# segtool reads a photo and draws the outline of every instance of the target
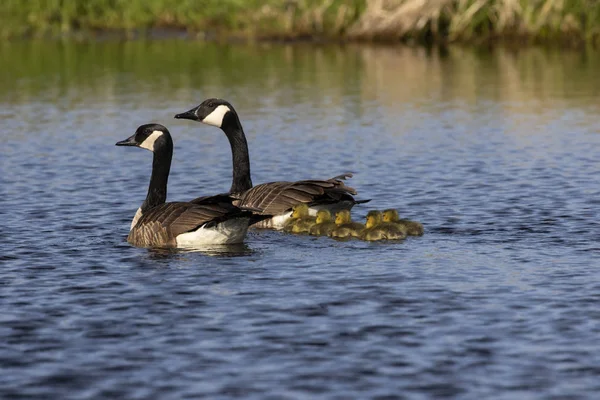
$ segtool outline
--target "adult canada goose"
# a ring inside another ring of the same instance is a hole
[[[337,226],[333,220],[330,211],[326,209],[322,209],[317,212],[316,220],[316,224],[311,227],[309,231],[309,235],[320,236],[327,236],[331,231],[337,227]]]
[[[324,180],[280,181],[261,184],[253,187],[250,170],[250,162],[247,141],[237,113],[230,103],[221,99],[212,98],[206,100],[196,107],[186,112],[174,116],[179,119],[189,119],[221,128],[227,137],[231,146],[233,166],[233,175],[232,184],[229,193],[240,200],[235,205],[246,206],[259,210],[264,215],[273,216],[254,225],[255,227],[281,229],[285,226],[285,222],[290,218],[292,208],[295,204],[302,203],[308,204],[310,208],[310,215],[314,216],[319,209],[325,208],[333,212],[352,208],[355,204],[367,202],[368,200],[357,201],[352,197],[357,193],[354,189],[345,185],[343,180],[353,175],[347,174]]]
[[[405,219],[400,219],[397,209],[387,209],[383,211],[383,221],[388,223],[392,223],[397,225],[405,229],[408,235],[415,236],[422,236],[424,233],[424,229],[422,224],[418,222]]]
[[[292,207],[292,213],[290,218],[289,218],[284,226],[284,231],[294,233],[309,233],[310,228],[316,223],[316,218],[309,215],[309,208],[307,204],[303,203],[299,203]]]
[[[351,215],[349,210],[340,210],[336,215],[335,222],[337,226],[328,235],[335,238],[341,238],[360,237],[364,229],[364,225],[357,222],[353,222],[351,219]]]
[[[240,209],[232,204],[233,199],[226,195],[207,197],[201,202],[174,202],[166,203],[167,185],[173,150],[172,138],[167,128],[158,124],[146,124],[140,126],[132,137],[116,143],[117,146],[134,146],[153,151],[152,172],[147,197],[135,214],[128,237],[128,242],[138,247],[192,247],[200,245],[229,244],[243,242],[252,213]]]
[[[406,233],[400,227],[390,223],[384,223],[382,220],[382,213],[379,211],[369,211],[366,218],[365,228],[360,237],[363,240],[369,241],[388,240],[397,240],[406,238]]]

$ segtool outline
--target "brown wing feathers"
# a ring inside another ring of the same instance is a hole
[[[281,181],[258,185],[241,194],[235,195],[224,194],[212,196],[206,196],[195,199],[190,202],[177,202],[163,204],[145,212],[136,225],[130,232],[128,240],[136,246],[156,246],[163,245],[174,246],[178,235],[195,230],[207,223],[213,222],[217,223],[236,216],[252,218],[250,223],[259,222],[267,216],[282,214],[289,210],[298,203],[319,204],[335,203],[341,200],[354,200],[351,196],[357,193],[353,188],[346,186],[341,180],[352,176],[345,174],[326,180],[308,180],[292,182]],[[232,206],[231,199],[235,199],[233,204],[242,210]]]
[[[357,194],[354,189],[345,185],[341,180],[353,176],[350,174],[343,174],[327,180],[308,180],[292,182],[274,182],[258,185],[245,192],[239,196],[239,200],[235,205],[242,206],[246,206],[261,210],[263,214],[277,215],[286,212],[298,203],[323,204],[335,203],[341,200],[348,200],[353,201],[352,195]]]
[[[233,217],[250,217],[251,213],[229,205],[229,207],[218,204],[195,204],[184,202],[174,202],[160,205],[145,212],[136,225],[130,232],[128,240],[136,246],[176,245],[176,237],[181,234],[195,230],[204,225],[211,222],[217,223]]]

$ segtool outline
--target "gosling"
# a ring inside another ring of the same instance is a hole
[[[292,213],[290,218],[284,227],[284,231],[292,233],[309,233],[310,228],[316,223],[316,218],[309,215],[309,208],[307,204],[303,203],[299,203],[292,208]]]
[[[335,223],[336,227],[328,235],[335,238],[343,238],[360,237],[364,229],[364,225],[351,220],[351,215],[349,210],[340,210],[336,215]]]
[[[397,240],[406,238],[406,232],[396,225],[389,223],[382,222],[382,213],[379,211],[370,211],[367,215],[365,228],[360,237],[363,240],[369,241],[388,240]]]
[[[383,211],[383,221],[385,222],[394,224],[405,228],[407,235],[414,236],[422,236],[424,233],[424,228],[422,224],[418,222],[405,219],[400,219],[397,209],[387,209]]]
[[[330,211],[326,209],[322,209],[317,212],[316,219],[316,224],[311,227],[309,231],[309,235],[320,236],[325,236],[329,235],[332,230],[336,228],[336,225],[332,218]]]

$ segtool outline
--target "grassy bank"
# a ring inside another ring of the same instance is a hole
[[[431,0],[427,1],[411,0],[376,0],[371,2],[359,20],[349,31],[349,37],[368,39],[383,39],[388,40],[394,38],[422,41],[467,42],[482,42],[498,40],[507,40],[548,42],[561,41],[565,43],[600,43],[600,1],[596,0]]]
[[[0,26],[0,35],[4,38],[81,34],[85,36],[107,31],[120,33],[145,32],[163,28],[181,30],[200,37],[283,38],[311,38],[431,42],[483,42],[501,40],[537,41],[600,44],[600,0],[336,0],[216,0],[3,0],[0,4],[0,17],[4,23]]]
[[[338,37],[356,21],[365,4],[365,0],[213,0],[27,0],[3,0],[0,4],[0,13],[3,23],[0,27],[0,35],[4,38],[28,36],[54,36],[77,33],[90,34],[109,31],[123,32],[144,31],[161,28],[183,30],[193,34],[223,37],[231,36],[247,38],[315,36]]]

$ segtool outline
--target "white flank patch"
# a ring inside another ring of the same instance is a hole
[[[281,230],[282,230],[287,222],[291,217],[293,211],[289,211],[291,212],[284,213],[271,218],[269,226],[274,229]]]
[[[205,245],[212,245],[231,244],[242,243],[247,233],[249,220],[248,218],[234,218],[217,224],[217,226],[208,228],[202,227],[195,231],[182,234],[176,237],[177,247],[195,247]]]
[[[140,206],[136,212],[136,213],[132,221],[130,228],[131,231],[135,225],[136,225],[138,221],[141,217],[142,215],[142,211]]]
[[[152,134],[147,137],[140,145],[141,148],[143,148],[147,149],[151,151],[154,151],[154,144],[157,139],[163,134],[163,132],[156,130],[152,132]]]
[[[201,121],[206,124],[212,125],[220,128],[222,126],[222,122],[225,114],[230,111],[230,108],[224,105],[219,105],[216,109]]]

